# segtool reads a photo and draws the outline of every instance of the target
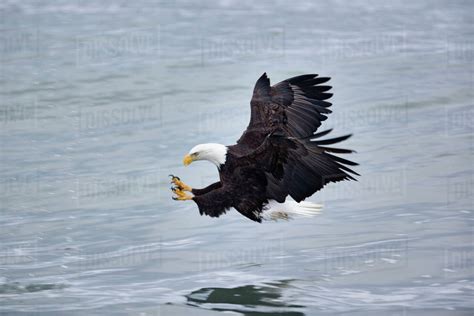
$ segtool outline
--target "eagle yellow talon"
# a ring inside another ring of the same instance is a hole
[[[176,187],[182,191],[187,191],[191,192],[192,190],[192,188],[188,185],[187,185],[180,180],[180,178],[172,175],[170,175],[172,179],[171,178],[171,183],[172,183],[177,186]]]
[[[176,196],[171,197],[175,200],[182,200],[180,201],[191,200],[192,198],[192,196],[187,194],[179,188],[172,188],[171,190],[173,191]]]

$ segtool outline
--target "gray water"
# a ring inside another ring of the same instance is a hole
[[[473,8],[473,1],[306,1],[218,1],[199,4],[189,1],[1,1],[0,102],[0,314],[75,315],[217,315],[224,311],[240,315],[471,315],[474,308],[473,152]],[[197,188],[217,180],[216,168],[205,162],[182,167],[182,156],[198,142],[234,143],[247,125],[249,117],[249,101],[254,82],[265,71],[274,83],[298,74],[315,73],[332,77],[334,112],[322,128],[334,127],[333,135],[355,134],[344,146],[358,151],[351,158],[359,163],[360,181],[329,185],[308,200],[325,204],[320,216],[257,224],[232,211],[217,219],[200,216],[194,203],[172,201],[168,174],[173,173]]]

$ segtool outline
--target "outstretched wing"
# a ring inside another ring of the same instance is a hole
[[[356,180],[352,175],[360,175],[348,167],[358,164],[334,155],[332,153],[344,154],[353,152],[350,150],[325,146],[346,140],[350,135],[330,139],[320,140],[317,139],[327,134],[332,130],[328,130],[305,138],[288,137],[281,133],[277,132],[268,135],[263,143],[255,150],[243,159],[250,159],[265,170],[267,181],[266,195],[268,199],[274,199],[282,203],[289,194],[295,201],[299,202],[310,196],[330,182],[336,182],[344,180]]]
[[[256,82],[251,102],[251,115],[250,122],[246,130],[237,143],[246,145],[247,149],[258,147],[265,136],[277,129],[283,131],[286,136],[291,137],[303,138],[312,135],[319,127],[322,121],[327,119],[327,114],[332,113],[329,108],[332,104],[324,100],[328,100],[333,94],[327,92],[333,87],[323,84],[331,79],[327,77],[320,77],[316,74],[311,74],[303,75],[287,79],[273,86],[270,86],[270,81],[265,72]]]
[[[351,154],[352,150],[326,147],[347,139],[350,135],[329,139],[319,140],[319,138],[328,134],[331,130],[315,133],[330,112],[329,108],[332,104],[327,101],[332,95],[329,91],[332,87],[324,84],[331,79],[313,74],[302,75],[288,79],[270,87],[270,81],[265,73],[256,81],[251,102],[251,117],[250,122],[246,130],[235,146],[231,146],[231,150],[244,161],[250,159],[260,168],[265,170],[267,182],[266,197],[281,202],[289,195],[298,202],[310,196],[330,182],[337,182],[343,180],[355,180],[353,175],[359,175],[348,167],[358,164],[332,154]]]

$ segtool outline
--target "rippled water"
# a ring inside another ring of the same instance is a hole
[[[162,1],[57,1],[5,1],[1,2],[0,119],[0,314],[28,312],[37,315],[213,315],[226,310],[246,315],[382,314],[387,315],[470,315],[474,307],[473,196],[473,3],[469,1],[336,2],[261,2],[228,0],[202,3]],[[174,173],[193,186],[202,187],[218,178],[215,168],[206,162],[183,168],[180,159],[194,144],[206,142],[234,143],[248,123],[248,104],[254,82],[265,70],[274,82],[296,75],[314,72],[332,77],[334,112],[324,126],[336,128],[334,134],[355,133],[345,145],[358,151],[352,158],[359,163],[360,181],[331,185],[309,199],[325,205],[321,216],[257,224],[232,211],[217,220],[200,216],[194,204],[171,201],[167,174]]]

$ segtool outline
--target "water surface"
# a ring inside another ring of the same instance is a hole
[[[317,315],[322,314],[379,315],[470,315],[474,306],[473,236],[473,5],[470,1],[332,2],[209,1],[199,5],[191,1],[104,1],[100,2],[78,1],[3,1],[1,5],[0,97],[0,314],[71,315],[217,315],[225,311],[245,315]],[[250,94],[255,81],[265,70],[274,83],[297,74],[314,73],[332,77],[334,112],[322,128],[334,128],[334,135],[355,134],[344,146],[358,150],[352,159],[359,162],[360,181],[330,185],[308,200],[324,204],[324,211],[317,217],[255,224],[233,211],[217,219],[200,216],[194,203],[171,201],[168,174],[174,173],[193,186],[202,187],[218,179],[215,167],[203,162],[184,168],[180,159],[195,144],[205,142],[234,143],[248,123]]]

